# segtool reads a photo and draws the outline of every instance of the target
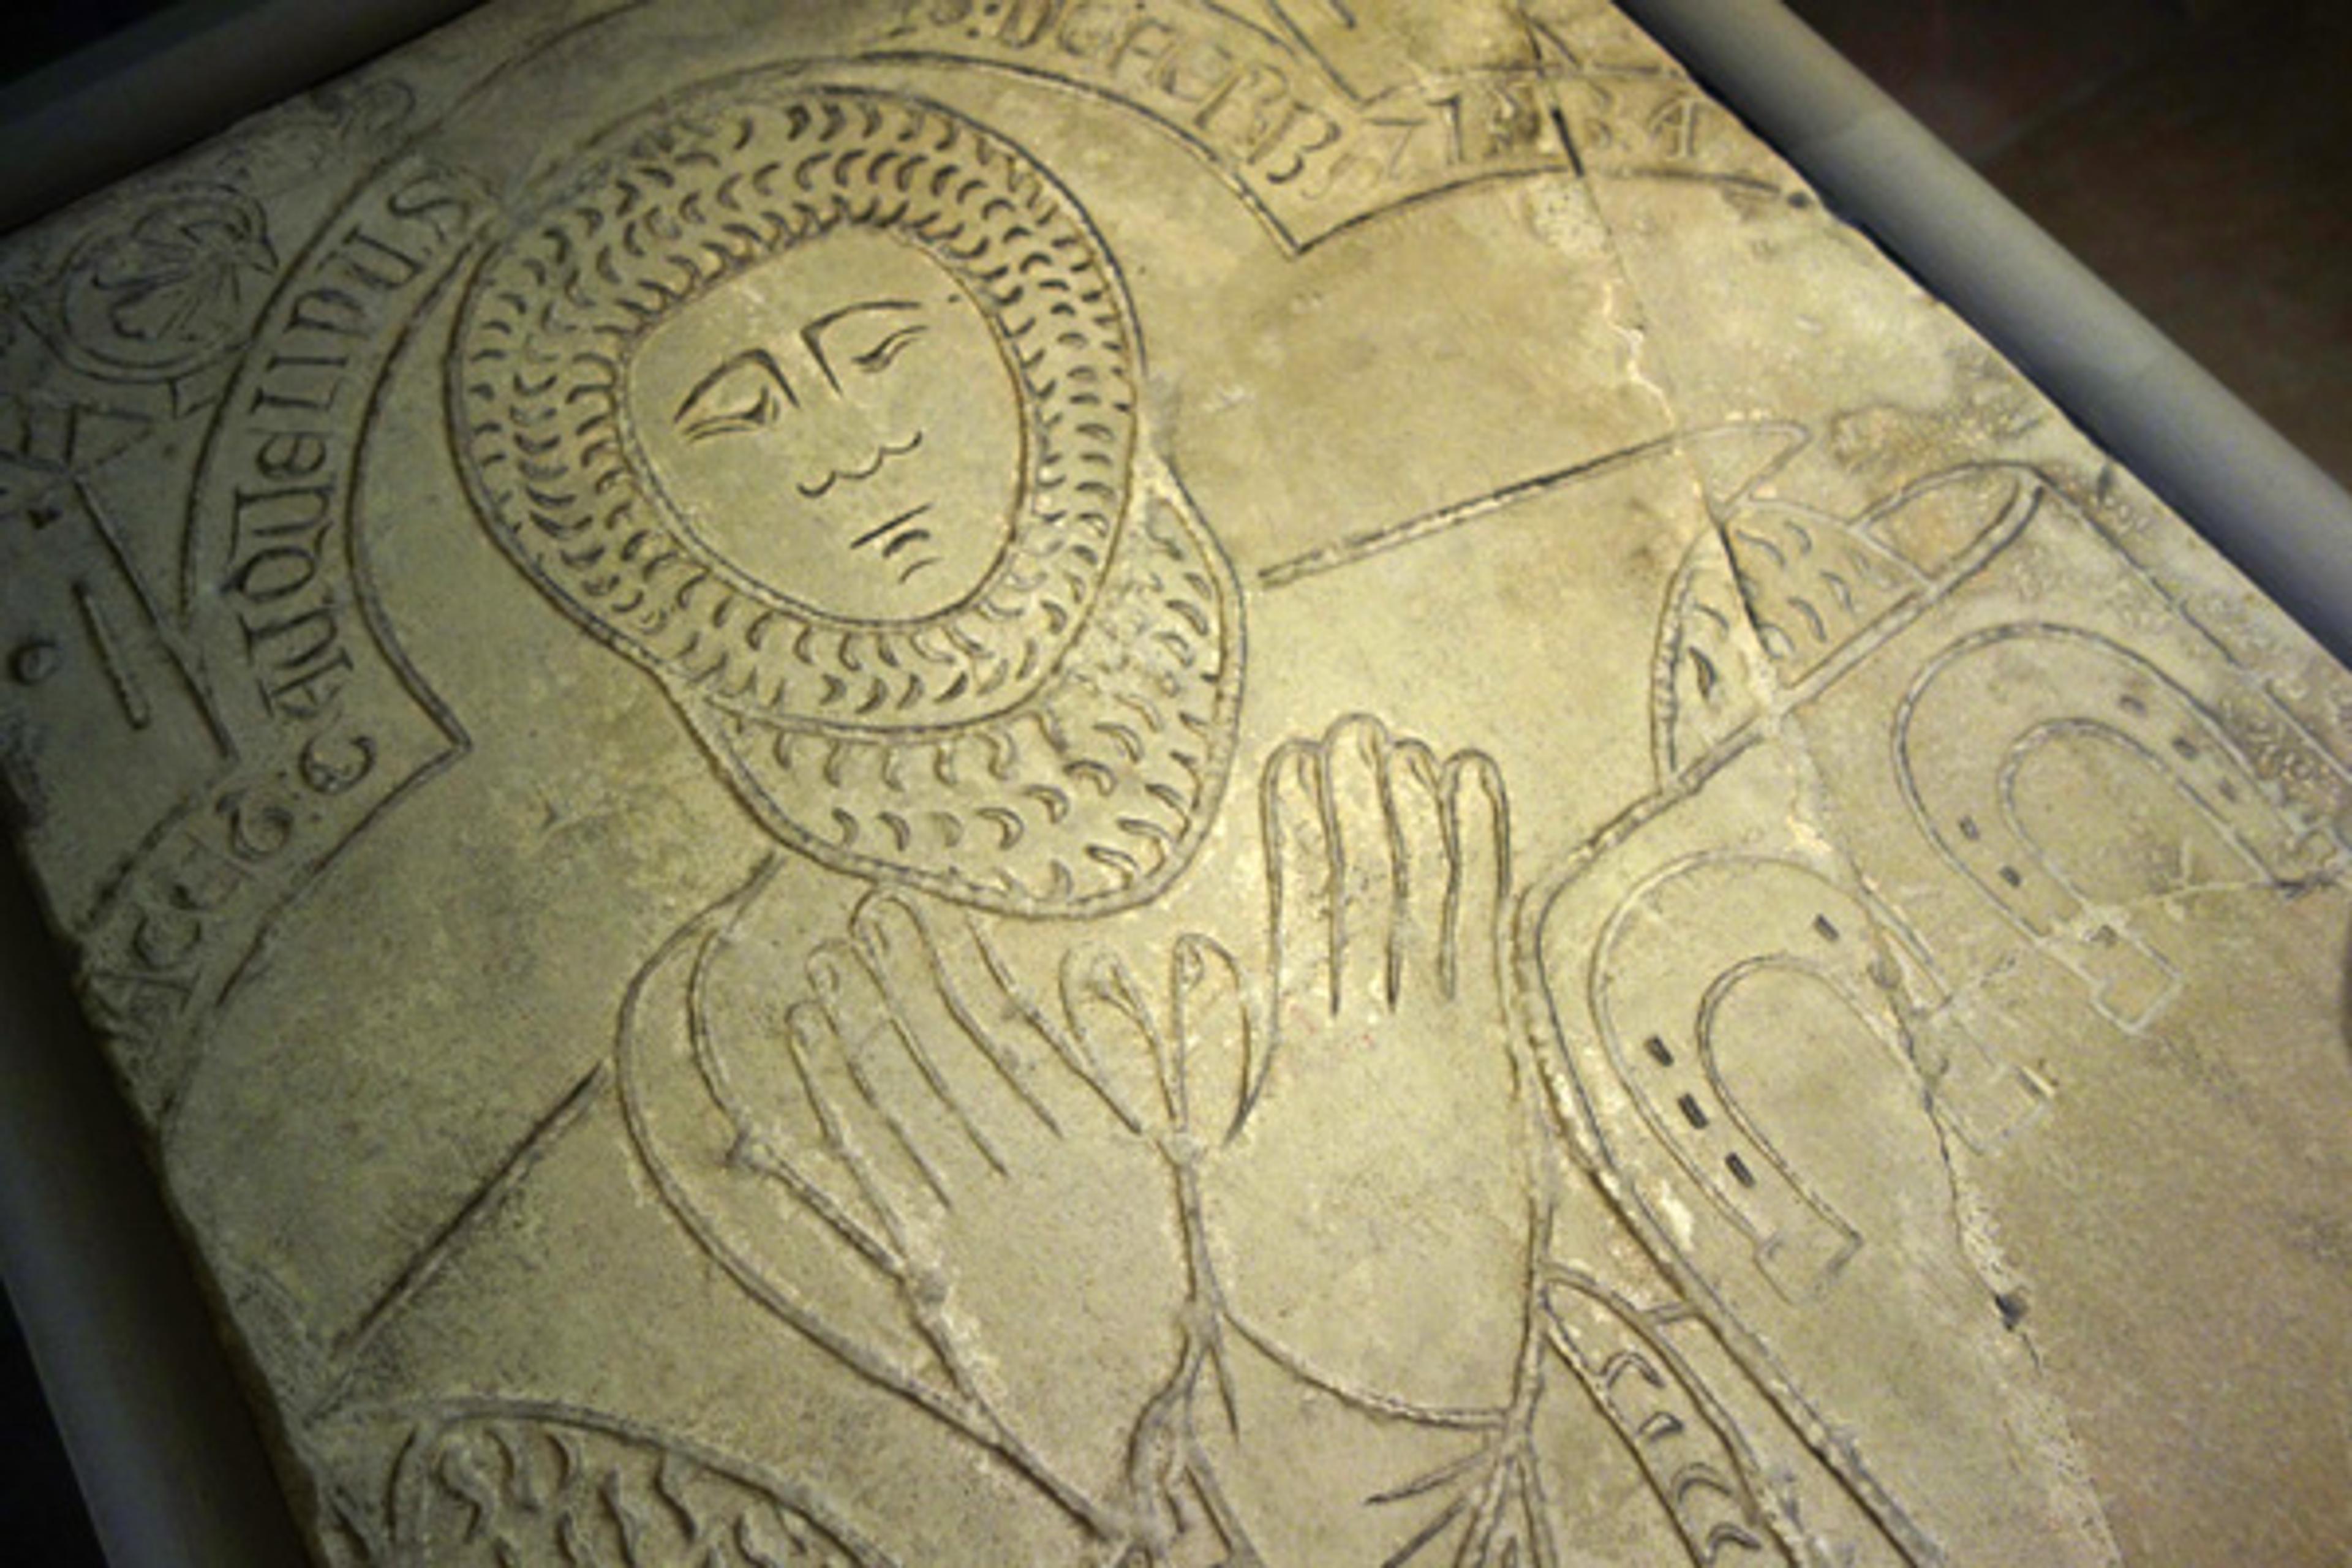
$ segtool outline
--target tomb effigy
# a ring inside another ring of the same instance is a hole
[[[19,841],[325,1564],[2319,1563],[2350,1534],[2352,1142],[2342,979],[2352,920],[2352,680],[2143,488],[1601,0],[1422,8],[1318,0],[919,0],[835,8],[506,0],[11,239],[0,259],[0,756]]]

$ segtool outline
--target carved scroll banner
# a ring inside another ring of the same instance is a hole
[[[287,1493],[322,1564],[1101,1565],[2323,1563],[2352,1531],[2342,1392],[2352,1373],[2352,1084],[2342,994],[2352,919],[2352,681],[1601,0],[892,0],[864,7],[509,0],[11,239],[0,255],[0,764],[13,826],[272,1436]]]

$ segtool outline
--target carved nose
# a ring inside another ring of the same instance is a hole
[[[805,499],[817,500],[876,473],[891,454],[892,444],[873,416],[847,398],[826,389],[807,399],[786,426],[793,455],[790,476],[796,490]]]
[[[811,500],[821,499],[845,486],[855,486],[873,478],[887,464],[919,448],[922,438],[919,432],[902,440],[892,440],[881,432],[869,427],[861,430],[862,439],[839,443],[831,447],[822,463],[813,462],[794,482],[801,495]]]

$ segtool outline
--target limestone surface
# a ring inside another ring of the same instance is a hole
[[[2352,680],[1603,0],[501,1],[11,240],[0,256],[0,761],[16,830],[274,1441],[287,1492],[326,1566],[767,1565],[2327,1564],[2352,1537],[2352,1087],[2343,980],[2352,929]]]

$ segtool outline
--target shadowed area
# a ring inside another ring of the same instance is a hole
[[[2352,430],[2340,413],[2352,388],[2352,273],[2340,261],[2352,233],[2352,107],[2340,89],[2352,66],[2352,16],[2318,0],[2094,0],[2057,8],[2015,0],[1937,0],[1896,7],[1859,0],[1791,0],[1791,9],[1853,59],[2041,225],[2339,481],[2352,482]]]

